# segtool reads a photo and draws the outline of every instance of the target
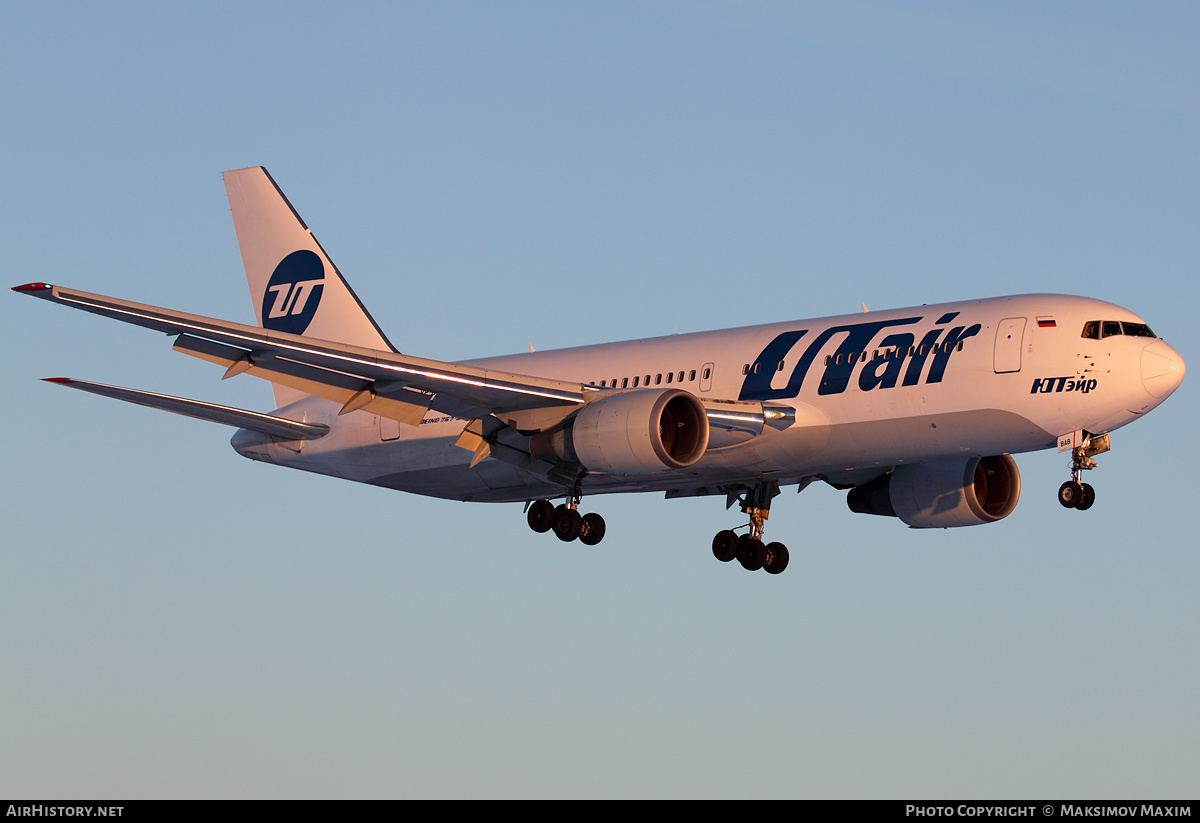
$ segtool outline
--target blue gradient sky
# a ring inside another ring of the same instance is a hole
[[[227,447],[232,430],[40,384],[38,377],[66,375],[270,410],[267,385],[173,353],[160,335],[4,293],[1,302],[4,455],[0,504],[0,797],[376,796],[1195,797],[1200,789],[1200,615],[1190,428],[1196,417],[1196,376],[1143,422],[1117,432],[1093,477],[1099,502],[1084,515],[1054,502],[1068,462],[1054,452],[1019,456],[1024,498],[1013,516],[992,526],[927,533],[847,511],[842,494],[822,485],[776,500],[768,534],[792,546],[791,568],[779,579],[717,563],[708,551],[713,532],[742,522],[716,499],[665,501],[656,495],[597,498],[609,535],[596,549],[529,533],[519,507],[433,501],[248,462]],[[686,331],[1033,290],[1099,296],[1133,309],[1196,366],[1200,199],[1200,7],[1192,3],[963,3],[747,2],[324,4],[5,3],[1,8],[0,226],[7,286],[38,279],[229,319],[253,318],[219,171],[265,164],[399,348],[449,359]]]

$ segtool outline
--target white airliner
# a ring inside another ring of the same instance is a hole
[[[688,334],[451,363],[404,355],[390,344],[266,170],[258,166],[223,174],[258,324],[254,327],[34,282],[15,291],[174,335],[174,350],[272,382],[278,409],[268,414],[60,377],[49,382],[237,427],[231,446],[253,459],[423,495],[466,501],[524,502],[531,529],[594,545],[605,535],[604,519],[577,511],[584,494],[661,491],[669,498],[719,494],[749,516],[749,523],[714,536],[715,557],[777,574],[789,563],[785,545],[761,540],[770,504],[782,487],[820,480],[845,490],[852,511],[896,517],[912,528],[941,528],[994,522],[1014,511],[1021,481],[1012,454],[1056,447],[1072,454],[1072,477],[1058,489],[1064,508],[1088,509],[1096,493],[1080,476],[1109,445],[1109,432],[1141,417],[1177,389],[1186,373],[1183,358],[1129,310],[1091,298],[1044,294],[1012,296]]]

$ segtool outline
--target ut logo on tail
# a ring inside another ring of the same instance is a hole
[[[324,265],[319,256],[310,250],[299,250],[288,255],[277,265],[267,285],[260,309],[261,324],[263,328],[302,335],[312,320],[319,305],[323,289]]]

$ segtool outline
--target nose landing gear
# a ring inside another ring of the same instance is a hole
[[[1097,464],[1093,457],[1111,449],[1108,435],[1090,435],[1084,431],[1080,443],[1072,448],[1071,480],[1062,484],[1058,491],[1058,500],[1063,507],[1084,510],[1091,508],[1096,498],[1095,490],[1091,485],[1081,481],[1082,472],[1096,468]]]

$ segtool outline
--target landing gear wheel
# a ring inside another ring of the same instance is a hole
[[[787,567],[789,560],[789,553],[787,548],[784,544],[776,542],[772,542],[765,547],[765,559],[763,565],[764,570],[771,574],[779,574]]]
[[[732,530],[724,530],[717,533],[713,540],[712,545],[713,553],[717,560],[724,562],[728,562],[732,560],[737,556],[739,544],[738,536]]]
[[[1087,510],[1094,504],[1096,496],[1094,488],[1090,484],[1084,483],[1082,486],[1082,492],[1078,501],[1075,507],[1079,510]]]
[[[593,546],[601,542],[605,534],[605,522],[601,515],[593,512],[582,516],[581,521],[581,529],[579,535],[579,540],[586,545]]]
[[[577,510],[569,508],[565,505],[561,505],[554,510],[552,527],[557,537],[564,542],[571,542],[580,536],[582,529],[582,519]]]
[[[747,536],[740,538],[737,556],[743,568],[749,571],[756,571],[762,568],[766,552],[763,541]]]
[[[527,514],[527,521],[530,528],[537,533],[545,533],[552,528],[555,511],[554,506],[548,501],[543,499],[532,502]]]
[[[1077,508],[1085,493],[1084,489],[1084,485],[1076,481],[1072,480],[1064,483],[1060,486],[1058,493],[1058,499],[1061,505],[1066,508]]]

